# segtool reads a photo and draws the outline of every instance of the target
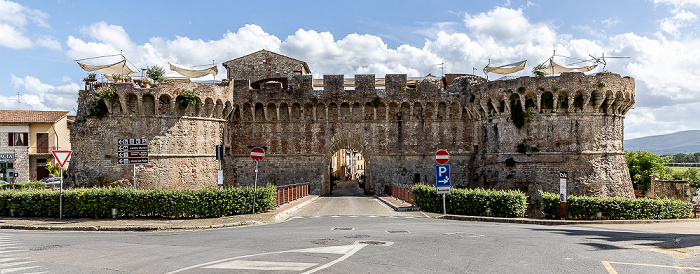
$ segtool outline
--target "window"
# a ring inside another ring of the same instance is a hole
[[[8,133],[8,146],[28,146],[28,133]]]

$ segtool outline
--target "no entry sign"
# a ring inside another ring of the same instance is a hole
[[[250,155],[251,159],[255,161],[259,161],[263,159],[265,155],[265,151],[263,148],[259,147],[253,147],[250,151]]]
[[[442,149],[441,149],[437,151],[435,155],[435,159],[438,164],[442,165],[446,164],[449,160],[449,154],[446,150]]]

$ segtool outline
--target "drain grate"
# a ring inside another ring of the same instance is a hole
[[[312,240],[311,243],[322,245],[326,245],[334,243],[338,243],[339,241],[335,239],[318,239],[316,240]]]
[[[357,241],[352,244],[364,244],[378,246],[388,246],[393,245],[393,242],[381,241],[367,240],[363,240],[365,241]]]
[[[61,245],[44,245],[46,246],[41,246],[30,248],[31,251],[38,251],[45,250],[54,249],[62,247]]]
[[[335,228],[331,228],[331,230],[335,230],[348,231],[354,230],[354,228],[346,227],[333,227]]]
[[[444,233],[442,234],[448,236],[452,236],[468,238],[484,237],[485,235],[471,233],[463,232],[455,232],[453,233]]]
[[[367,238],[371,236],[368,235],[347,235],[343,237],[348,238],[355,239],[362,238]]]
[[[405,230],[390,230],[386,232],[392,234],[399,233],[409,233],[409,231]]]

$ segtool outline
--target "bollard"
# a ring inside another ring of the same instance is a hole
[[[111,211],[112,218],[115,219],[117,218],[117,210],[116,208],[112,208]]]

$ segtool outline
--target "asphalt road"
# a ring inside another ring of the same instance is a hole
[[[323,197],[300,211],[288,221],[273,224],[221,229],[166,232],[102,232],[0,231],[0,273],[296,273],[700,273],[700,235],[628,231],[604,228],[576,226],[551,226],[453,221],[426,218],[415,212],[405,215],[391,211],[369,197]]]

